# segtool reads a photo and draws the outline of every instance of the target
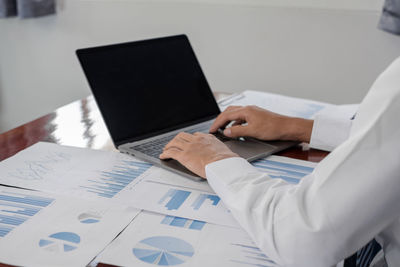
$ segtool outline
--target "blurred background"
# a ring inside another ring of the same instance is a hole
[[[188,35],[212,89],[221,92],[239,92],[245,90],[257,90],[307,98],[339,104],[360,102],[379,73],[400,54],[400,37],[383,31],[377,28],[384,0],[161,0],[57,0],[56,5],[56,15],[24,19],[13,17],[0,19],[0,133],[8,130],[54,110],[58,107],[89,95],[90,91],[75,54],[75,50],[80,48],[184,33]]]

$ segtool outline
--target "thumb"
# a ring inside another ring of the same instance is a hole
[[[249,128],[248,125],[242,126],[244,125],[236,125],[238,126],[233,126],[224,130],[224,135],[234,138],[239,137],[246,136],[250,136]]]

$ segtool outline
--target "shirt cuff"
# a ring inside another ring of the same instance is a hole
[[[342,113],[338,112],[334,114],[325,113],[317,114],[314,119],[314,122],[311,136],[310,145],[311,148],[319,149],[327,151],[331,151],[342,143],[348,138],[352,124],[352,120],[347,113]]]
[[[235,182],[239,179],[244,179],[249,176],[250,173],[258,173],[258,170],[253,166],[246,160],[242,158],[238,157],[233,157],[214,162],[206,165],[206,176],[209,184],[212,188],[218,195],[225,196],[229,195],[229,185]]]

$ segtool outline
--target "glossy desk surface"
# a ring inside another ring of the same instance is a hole
[[[11,130],[4,133],[0,134],[0,161],[12,156],[18,152],[40,141],[50,142],[64,145],[105,150],[115,150],[112,141],[96,104],[92,96],[74,102],[58,109],[51,113]],[[328,153],[323,151],[312,149],[305,149],[304,146],[298,146],[279,153],[278,155],[315,162],[321,161]],[[229,94],[220,93],[216,93],[216,98],[219,99],[229,96]]]
[[[98,108],[92,96],[74,102],[58,109],[51,113],[11,130],[4,133],[0,134],[0,160],[3,160],[40,141],[50,142],[64,145],[95,149],[108,150],[112,150],[116,151]],[[306,149],[300,145],[279,153],[278,155],[315,162],[321,161],[328,153],[323,151],[312,149]],[[229,94],[221,93],[215,93],[217,100],[229,96]],[[0,266],[9,266],[5,265],[0,264]]]

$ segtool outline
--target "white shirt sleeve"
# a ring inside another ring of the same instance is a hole
[[[266,174],[262,173],[241,158],[230,158],[206,165],[206,173],[209,184],[221,198],[242,227],[246,230],[258,246],[272,259],[277,263],[284,266],[332,266],[355,252],[367,243],[379,233],[398,219],[400,212],[400,167],[399,163],[400,155],[400,125],[397,118],[400,113],[400,60],[396,62],[375,83],[359,109],[348,139],[325,158],[315,169],[313,173],[306,177],[297,185],[289,184],[280,179],[272,179]]]
[[[349,113],[347,109],[342,110],[340,106],[333,108],[329,108],[317,114],[314,118],[314,122],[311,137],[310,143],[310,147],[327,151],[331,151],[342,143],[348,138],[352,124],[352,119],[356,113]]]

